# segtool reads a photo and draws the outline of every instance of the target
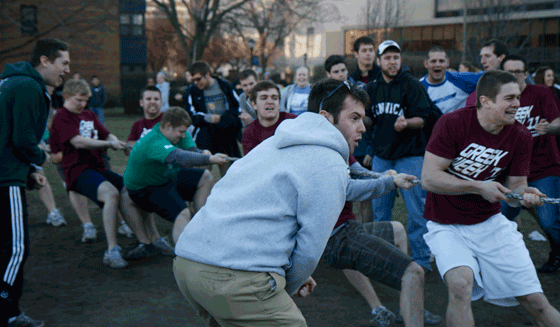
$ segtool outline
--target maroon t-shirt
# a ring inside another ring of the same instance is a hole
[[[476,90],[473,92],[467,97],[465,105],[466,107],[475,106],[476,106],[477,95]]]
[[[89,110],[83,110],[80,114],[76,114],[63,107],[57,111],[52,123],[51,129],[52,135],[51,139],[53,144],[57,142],[63,152],[62,167],[65,177],[65,181],[69,189],[73,186],[76,180],[83,171],[88,168],[99,172],[107,170],[102,157],[103,150],[97,150],[77,149],[69,142],[73,137],[78,136],[95,139],[105,140],[110,134],[108,130],[103,126],[94,113]]]
[[[338,220],[334,227],[335,228],[350,220],[351,220],[355,219],[355,215],[353,213],[353,202],[349,201],[346,201]],[[357,162],[353,155],[349,155],[349,166]]]
[[[446,172],[464,180],[493,181],[503,184],[507,176],[528,176],[529,170],[532,141],[530,132],[517,121],[513,125],[505,126],[496,136],[484,130],[478,121],[476,107],[466,107],[444,115],[440,118],[433,129],[432,136],[427,146],[426,151],[440,157],[453,160]],[[427,192],[424,217],[429,220],[444,224],[458,224],[469,225],[479,223],[500,212],[501,202],[490,203],[481,196],[476,194],[454,195],[444,195]]]
[[[154,119],[149,119],[143,118],[135,122],[132,127],[129,135],[127,141],[136,141],[152,130],[153,126],[154,126],[161,121],[163,114],[162,112],[159,116]]]
[[[246,129],[243,134],[242,141],[243,150],[245,155],[263,141],[270,137],[274,134],[276,129],[281,122],[287,119],[293,119],[297,117],[297,115],[285,112],[280,112],[278,121],[274,125],[267,127],[263,127],[256,118]]]
[[[516,114],[516,120],[528,128],[533,138],[533,148],[531,158],[530,173],[528,177],[529,182],[541,179],[550,176],[560,176],[560,156],[554,135],[540,135],[536,132],[535,127],[539,122],[543,118],[551,122],[560,116],[560,111],[554,99],[554,95],[548,87],[540,85],[527,85],[521,94],[520,106]]]
[[[57,139],[55,139],[55,134],[53,134],[52,125],[51,126],[49,129],[50,136],[49,137],[49,142],[50,150],[52,154],[55,154],[62,151],[61,145],[59,143]]]

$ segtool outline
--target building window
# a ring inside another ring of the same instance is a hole
[[[124,36],[131,36],[129,35],[138,36],[143,36],[145,33],[144,17],[143,14],[120,14],[120,34]]]
[[[20,5],[20,15],[21,31],[22,35],[26,36],[33,35],[38,33],[37,16],[37,7],[34,5]]]

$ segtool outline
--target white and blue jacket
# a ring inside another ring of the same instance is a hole
[[[436,84],[428,83],[427,75],[421,78],[420,81],[426,88],[430,98],[442,112],[444,114],[448,113],[461,108],[465,106],[466,99],[469,95],[476,90],[477,82],[484,72],[475,73],[465,72],[451,72],[445,71],[445,78],[443,82]]]

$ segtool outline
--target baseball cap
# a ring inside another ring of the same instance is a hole
[[[383,42],[378,46],[378,56],[381,56],[387,49],[391,47],[395,47],[400,53],[401,51],[400,46],[395,41],[391,40],[387,40]]]

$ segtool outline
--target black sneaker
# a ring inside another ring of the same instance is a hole
[[[424,325],[427,326],[432,326],[441,324],[443,320],[441,316],[436,315],[432,313],[427,310],[425,310],[424,315]],[[395,320],[397,324],[403,324],[404,320],[399,309],[399,312]]]
[[[19,316],[15,317],[10,320],[9,321],[7,325],[9,327],[40,327],[44,326],[44,322],[36,320],[33,319],[27,316],[23,313],[22,312]]]
[[[148,244],[138,243],[138,245],[131,250],[125,255],[125,259],[130,260],[139,260],[150,257],[158,255],[161,253],[161,250],[156,247],[152,244]]]
[[[537,270],[538,273],[543,273],[550,274],[558,272],[560,269],[560,256],[555,254],[554,255],[551,251],[548,262],[539,268]]]

